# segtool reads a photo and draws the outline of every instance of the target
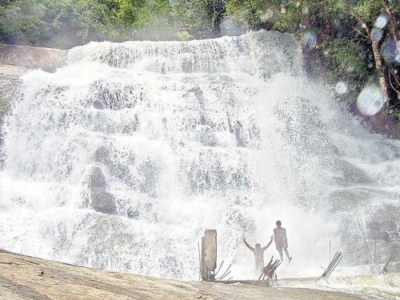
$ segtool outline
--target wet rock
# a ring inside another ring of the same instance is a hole
[[[0,65],[0,170],[3,170],[5,156],[2,149],[4,141],[3,140],[3,125],[4,117],[7,112],[11,106],[13,99],[15,99],[18,88],[22,82],[19,78],[23,74],[27,71],[26,69],[19,67],[8,65]]]
[[[49,48],[35,47],[24,46],[10,45],[4,45],[0,45],[0,64],[5,64],[10,65],[17,66],[29,69],[35,69],[39,68],[45,71],[52,72],[58,67],[65,63],[67,51]]]
[[[10,45],[0,44],[0,170],[2,170],[4,165],[3,140],[3,122],[4,116],[10,107],[12,102],[17,96],[16,94],[21,83],[20,76],[22,75],[30,69],[35,69],[40,68],[43,70],[51,72],[65,63],[67,51],[60,50],[56,49],[24,46]]]
[[[88,184],[89,188],[94,189],[92,188],[105,189],[106,187],[106,178],[102,169],[98,166],[95,166],[91,168],[89,172]]]
[[[381,239],[387,242],[392,242],[397,240],[398,233],[400,230],[400,218],[399,220],[400,212],[400,207],[398,206],[392,205],[383,205],[380,209],[376,210],[372,216],[369,220],[367,224],[367,236],[372,239]]]
[[[0,121],[8,109],[22,81],[19,79],[21,75],[23,75],[27,70],[23,68],[9,65],[4,65],[0,64]]]
[[[151,161],[148,161],[139,166],[139,173],[145,178],[141,181],[140,186],[140,190],[141,192],[146,194],[151,197],[156,197],[157,193],[157,187],[159,180],[159,176],[160,176],[158,167],[157,167],[156,163],[155,163]]]
[[[25,300],[32,299],[84,299],[88,300],[107,299],[121,300],[126,299],[168,300],[177,299],[185,300],[200,299],[226,299],[237,300],[266,299],[334,299],[338,300],[361,299],[366,298],[353,292],[347,294],[342,291],[328,291],[312,289],[315,284],[315,279],[313,278],[309,288],[297,288],[299,282],[293,282],[292,286],[287,282],[286,287],[270,288],[249,284],[229,285],[201,282],[180,281],[132,274],[111,272],[92,268],[84,268],[16,254],[2,250],[0,250],[0,263],[1,267],[0,286],[0,300],[11,299]],[[163,262],[166,267],[180,267],[176,262],[176,257],[166,256]],[[398,274],[388,274],[387,282],[397,282]],[[43,272],[42,276],[38,276],[38,272]],[[359,278],[353,279],[358,283]],[[301,284],[305,279],[301,279]]]
[[[84,206],[87,207],[89,206],[95,210],[102,213],[111,214],[116,214],[116,200],[114,196],[106,190],[107,186],[107,182],[105,174],[100,166],[92,166],[89,170],[85,180],[85,184],[87,184],[89,191],[87,197],[86,202]]]
[[[217,146],[217,139],[214,134],[212,130],[208,127],[203,127],[200,129],[199,136],[199,140],[204,146],[208,146],[213,147]]]
[[[356,184],[370,184],[373,182],[372,181],[364,171],[348,162],[345,161],[340,159],[336,159],[335,164],[335,174],[337,174],[335,178],[337,182],[338,183],[343,185]]]
[[[110,193],[101,188],[92,188],[91,191],[91,207],[96,211],[108,214],[116,214],[116,201],[114,196]]]

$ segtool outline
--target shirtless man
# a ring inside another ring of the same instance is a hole
[[[277,220],[279,221],[276,221],[277,229],[276,227],[273,231],[275,239],[276,248],[279,252],[281,261],[283,262],[283,251],[281,250],[284,250],[289,264],[292,258],[289,254],[287,249],[288,247],[288,242],[285,228],[281,227],[281,221]]]
[[[262,270],[264,267],[264,252],[271,244],[273,240],[273,236],[271,236],[271,240],[270,241],[266,246],[262,247],[261,247],[259,243],[255,244],[255,248],[249,245],[246,240],[244,236],[243,235],[242,239],[245,244],[253,253],[255,257],[255,268],[258,270]]]

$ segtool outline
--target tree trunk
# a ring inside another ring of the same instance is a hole
[[[396,29],[396,21],[391,10],[390,9],[389,5],[388,0],[383,0],[383,5],[388,15],[389,21],[389,26],[391,34],[395,42],[399,41],[398,40],[398,33]]]
[[[399,38],[399,34],[396,28],[396,21],[390,8],[390,6],[388,0],[382,0],[383,4],[384,7],[388,15],[389,21],[389,26],[391,35],[395,42],[397,47],[397,45]],[[399,83],[400,79],[399,76],[393,73],[389,72],[388,76],[390,81],[390,76],[393,76],[394,80]],[[400,93],[398,90],[399,86],[393,87],[393,84],[391,89],[395,91],[397,95],[397,99],[400,100]]]
[[[386,101],[388,100],[388,85],[386,81],[384,73],[384,69],[382,61],[382,57],[381,57],[379,45],[377,41],[372,41],[372,47],[375,61],[375,65],[376,67],[378,80],[381,91]]]

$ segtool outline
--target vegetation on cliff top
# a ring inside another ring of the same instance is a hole
[[[366,85],[371,89],[366,92],[369,97],[374,92],[373,103],[367,103],[370,107],[390,107],[387,112],[400,115],[397,110],[400,99],[400,43],[399,39],[400,19],[400,0],[300,0],[296,1],[278,0],[67,0],[60,1],[49,0],[0,0],[0,42],[14,44],[53,47],[65,49],[91,41],[159,40],[185,40],[215,37],[226,34],[239,34],[252,29],[266,29],[292,33],[301,41],[308,64],[308,71],[313,75],[327,74],[331,83],[335,83],[338,95],[348,99],[356,99]],[[362,112],[366,115],[373,115],[376,111],[369,109]],[[375,85],[379,91],[379,96],[374,89]]]

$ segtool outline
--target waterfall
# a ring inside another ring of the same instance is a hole
[[[278,219],[287,230],[293,263],[289,267],[281,267],[281,274],[289,276],[319,275],[321,264],[327,264],[329,240],[335,249],[342,247],[341,235],[357,235],[364,224],[385,206],[399,207],[400,177],[400,142],[369,133],[347,114],[345,108],[323,84],[308,80],[303,73],[301,47],[291,35],[261,31],[240,36],[189,42],[155,42],[93,43],[69,50],[67,64],[52,74],[37,69],[24,75],[20,93],[4,123],[4,168],[0,173],[0,248],[77,265],[141,274],[191,280],[198,279],[198,244],[205,229],[216,229],[218,233],[218,262],[231,263],[235,279],[250,276],[254,262],[252,255],[240,240],[243,233],[251,244],[268,242]],[[266,252],[266,258],[278,254],[273,244]]]

